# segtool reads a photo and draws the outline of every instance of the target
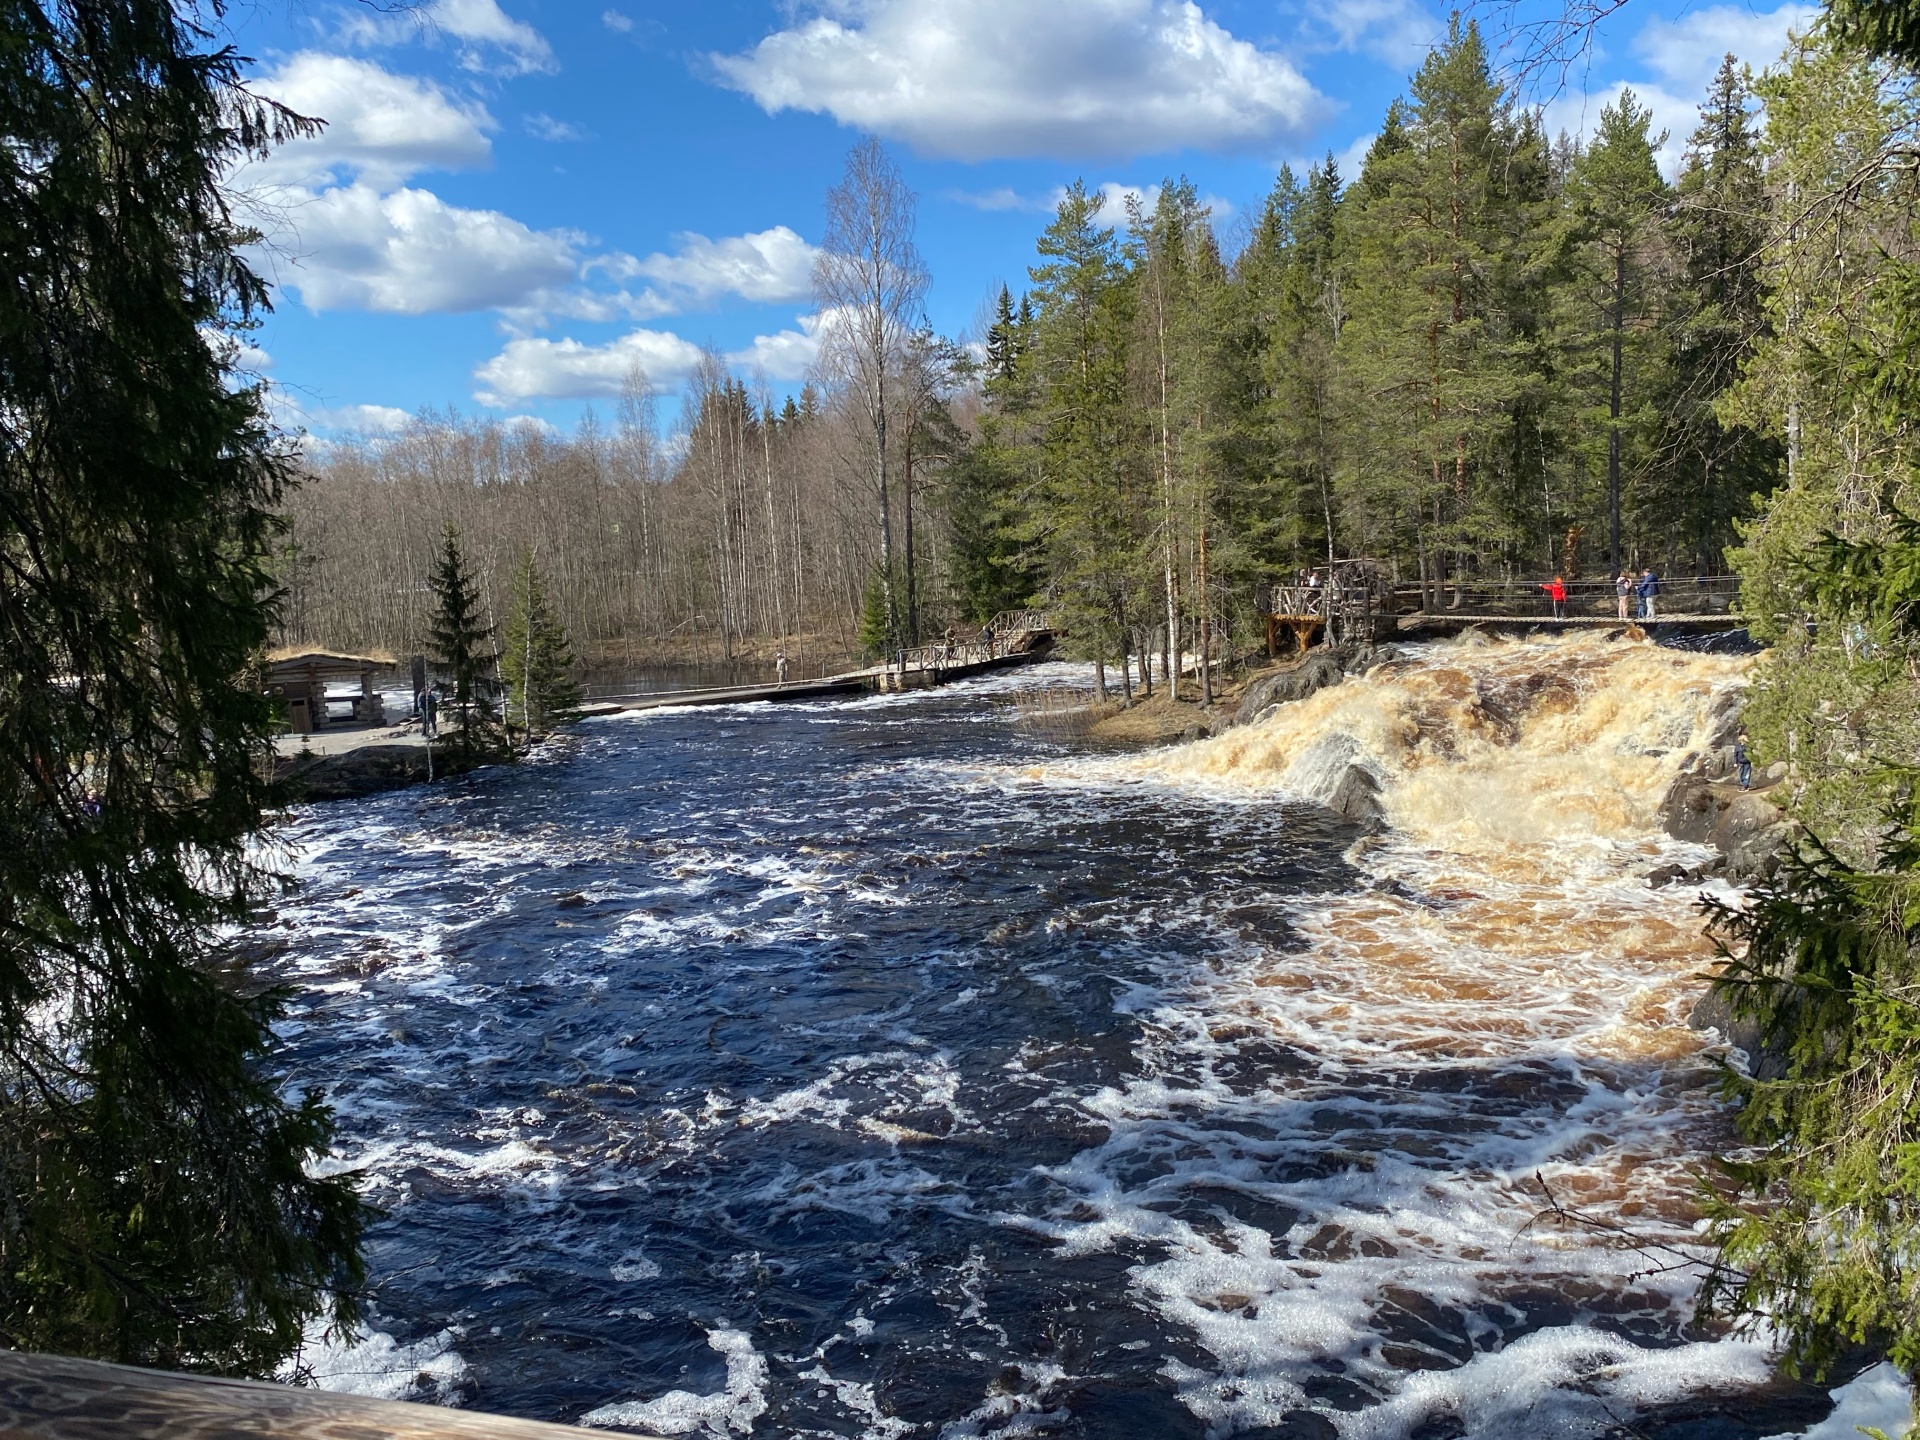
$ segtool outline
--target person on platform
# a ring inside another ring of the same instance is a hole
[[[1659,593],[1658,577],[1650,566],[1643,571],[1636,588],[1640,601],[1641,619],[1652,620],[1656,618],[1656,599]]]
[[[788,680],[788,661],[783,649],[776,652],[776,678],[777,686],[784,687]]]
[[[1626,572],[1622,571],[1616,578],[1617,616],[1622,621],[1630,620],[1629,607],[1629,598],[1634,589],[1633,581]]]
[[[1552,615],[1556,620],[1565,618],[1565,608],[1567,596],[1567,588],[1562,576],[1556,574],[1551,581],[1542,584],[1538,587],[1547,592],[1551,605]]]

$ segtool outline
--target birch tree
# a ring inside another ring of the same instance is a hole
[[[870,137],[849,151],[842,179],[826,196],[826,229],[813,274],[814,296],[824,318],[820,368],[824,378],[845,391],[865,423],[871,448],[871,480],[877,511],[881,579],[888,644],[897,643],[900,632],[893,557],[889,451],[890,408],[899,403],[892,383],[920,321],[928,276],[914,243],[915,198],[882,146]]]

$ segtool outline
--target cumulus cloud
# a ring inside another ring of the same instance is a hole
[[[722,81],[773,113],[789,109],[829,114],[842,123],[905,141],[923,154],[972,161],[1001,156],[1121,156],[1183,149],[1241,150],[1303,135],[1326,110],[1326,103],[1286,57],[1234,37],[1187,0],[930,0],[838,0],[741,54],[709,57]]]
[[[481,383],[475,397],[487,405],[502,406],[533,398],[569,399],[617,396],[634,365],[641,365],[654,384],[663,389],[676,388],[700,361],[700,348],[668,332],[638,329],[604,345],[592,346],[573,339],[518,338],[508,342],[502,352],[475,369],[475,378]]]
[[[586,399],[618,396],[635,363],[642,367],[654,385],[663,391],[679,388],[700,361],[702,349],[672,332],[640,328],[603,345],[589,345],[574,339],[516,338],[474,372],[479,385],[474,397],[486,405],[503,406],[530,399]],[[824,322],[819,314],[799,316],[796,327],[757,337],[748,345],[723,357],[729,364],[748,369],[758,368],[772,380],[789,381],[804,379],[818,354]]]
[[[245,189],[287,185],[312,188],[352,175],[378,186],[397,184],[425,169],[459,169],[485,165],[491,158],[490,132],[498,127],[483,105],[454,98],[428,79],[394,74],[373,63],[346,56],[305,51],[258,78],[253,88],[303,114],[327,121],[325,129],[316,137],[294,140],[238,171],[234,183]]]
[[[342,28],[341,37],[350,43],[374,46],[398,44],[414,39],[450,38],[458,43],[462,67],[481,72],[512,75],[555,72],[559,67],[549,44],[535,28],[504,13],[496,0],[432,0],[428,5],[399,11],[363,12],[352,14]]]
[[[358,183],[317,193],[289,211],[297,248],[293,254],[266,257],[274,280],[295,290],[310,310],[360,309],[402,314],[524,308],[574,283],[580,273],[583,235],[563,230],[537,231],[497,211],[459,208],[422,189],[404,188],[384,194],[370,186]]]
[[[782,225],[767,230],[716,240],[690,231],[674,236],[679,248],[672,254],[656,253],[641,259],[622,255],[595,261],[591,268],[600,269],[616,280],[644,279],[655,283],[639,294],[625,297],[630,313],[639,318],[668,314],[710,303],[728,294],[757,303],[784,303],[805,297],[811,290],[811,270],[817,250],[789,227]]]
[[[756,336],[750,345],[729,355],[728,360],[735,365],[764,373],[768,378],[778,381],[798,381],[806,378],[818,357],[823,331],[826,327],[825,317],[819,314],[798,316],[798,329],[784,328],[772,335]]]
[[[1652,73],[1649,79],[1617,82],[1597,92],[1562,94],[1545,107],[1545,122],[1549,135],[1563,130],[1584,138],[1594,133],[1604,108],[1617,102],[1623,89],[1631,88],[1638,103],[1652,111],[1654,136],[1664,130],[1668,137],[1657,153],[1660,167],[1670,180],[1676,175],[1710,81],[1727,53],[1758,71],[1780,58],[1789,30],[1804,30],[1819,13],[1814,7],[1790,2],[1764,14],[1732,5],[1696,10],[1675,21],[1655,16],[1640,31],[1631,48]]]

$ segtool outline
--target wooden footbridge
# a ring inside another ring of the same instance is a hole
[[[926,688],[1034,663],[1047,657],[1061,632],[1050,612],[1036,610],[1003,611],[979,630],[950,634],[937,643],[900,650],[879,665],[803,681],[599,697],[580,708],[583,715],[594,716],[680,706],[711,706],[765,701],[787,703]]]
[[[1623,599],[1613,579],[1564,581],[1566,599],[1555,603],[1544,580],[1468,580],[1425,586],[1392,583],[1380,562],[1353,559],[1314,572],[1295,583],[1272,587],[1266,602],[1266,641],[1269,654],[1277,653],[1280,637],[1288,636],[1296,649],[1305,650],[1316,642],[1449,635],[1475,626],[1501,630],[1591,630],[1632,626],[1699,631],[1734,630],[1748,623],[1738,608],[1738,577],[1661,578],[1649,609],[1635,583]]]

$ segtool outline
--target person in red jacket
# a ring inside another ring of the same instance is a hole
[[[1558,619],[1564,618],[1567,590],[1563,577],[1557,575],[1549,582],[1542,583],[1539,587],[1547,592],[1551,602],[1553,618]]]

